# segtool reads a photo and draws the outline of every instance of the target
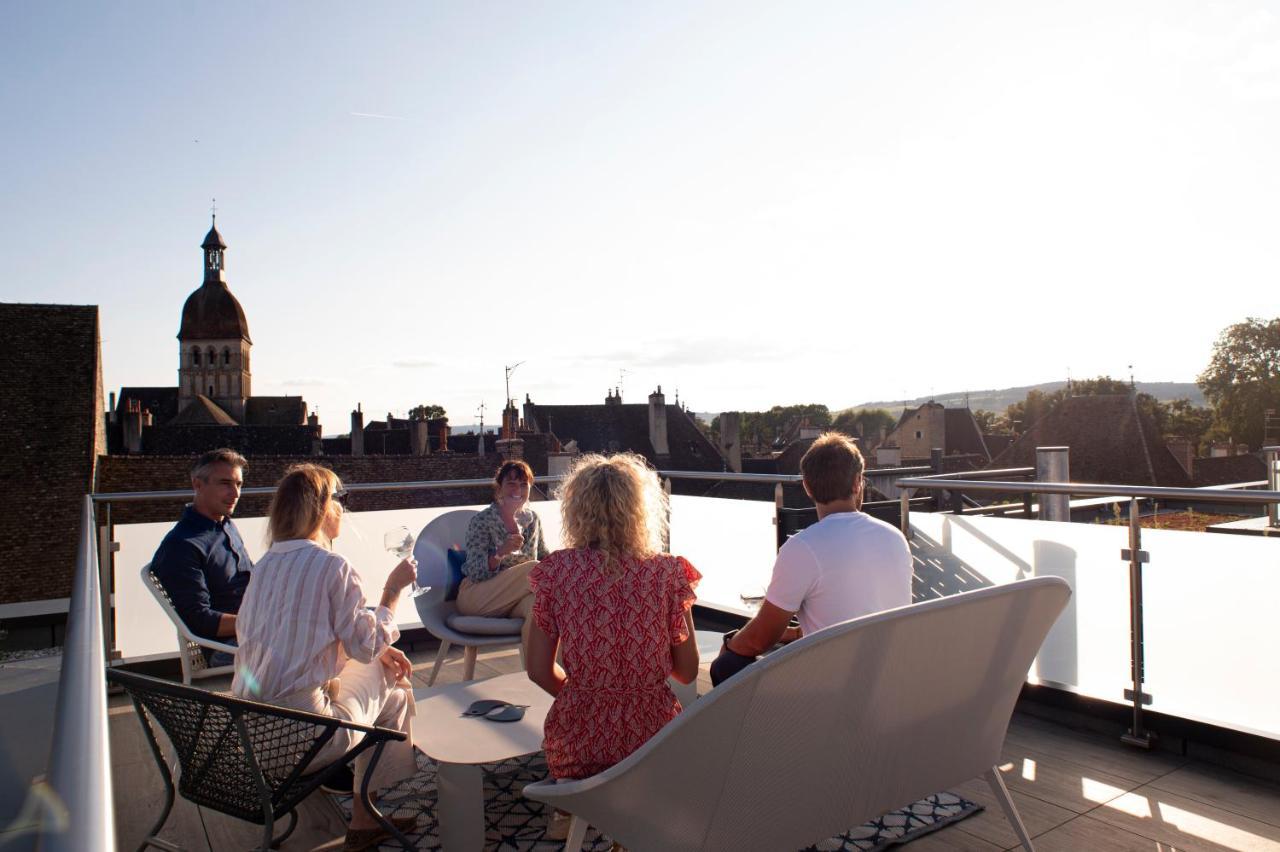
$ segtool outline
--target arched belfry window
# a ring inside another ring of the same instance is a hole
[[[217,363],[217,355],[215,350],[211,347],[207,351],[207,364],[211,367],[216,367]]]
[[[231,357],[229,348],[224,348],[222,355],[222,362],[225,367],[230,364]]]
[[[191,349],[191,362],[193,366],[200,366],[200,351],[196,348]]]

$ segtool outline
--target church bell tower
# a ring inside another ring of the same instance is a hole
[[[250,350],[252,345],[243,308],[228,288],[225,267],[227,245],[217,229],[215,213],[212,225],[201,246],[203,254],[203,281],[201,286],[189,296],[184,305],[179,333],[179,410],[183,409],[198,396],[205,396],[239,424],[243,422],[246,401],[251,394]]]

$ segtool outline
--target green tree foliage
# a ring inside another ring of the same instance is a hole
[[[409,420],[427,420],[444,418],[447,416],[444,408],[438,405],[432,404],[423,404],[412,408],[409,412]]]
[[[785,436],[792,425],[801,419],[806,419],[811,427],[825,429],[831,426],[831,415],[827,406],[820,404],[804,404],[803,405],[775,406],[764,412],[741,412],[740,437],[743,448],[766,449]],[[718,442],[720,432],[720,416],[712,420],[711,432]]]
[[[1209,408],[1196,406],[1184,398],[1159,404],[1156,413],[1157,428],[1162,436],[1181,436],[1191,439],[1198,453],[1213,424],[1213,411]]]
[[[1008,430],[1008,425],[1003,416],[995,412],[982,409],[973,411],[973,415],[979,427],[980,431],[984,434],[991,434],[1004,432]]]
[[[875,409],[847,409],[838,413],[831,421],[831,428],[852,437],[878,438],[879,430],[883,427],[887,432],[896,425],[896,419],[887,409],[877,408]]]
[[[1264,440],[1264,416],[1267,409],[1280,409],[1280,318],[1268,320],[1249,318],[1223,330],[1215,344],[1209,365],[1198,378],[1198,383],[1214,409],[1212,436],[1246,443],[1252,448],[1259,448]]]

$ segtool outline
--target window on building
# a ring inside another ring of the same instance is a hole
[[[191,361],[193,366],[200,366],[200,351],[194,347],[191,353]]]
[[[230,364],[230,352],[228,348],[224,348],[222,355],[222,362],[224,366]]]
[[[916,430],[915,433],[915,438],[918,439],[922,439],[923,435],[922,431],[920,430]]]

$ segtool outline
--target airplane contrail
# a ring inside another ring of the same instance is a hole
[[[359,112],[350,112],[349,115],[359,117],[364,117],[391,120],[405,120],[404,116]]]

